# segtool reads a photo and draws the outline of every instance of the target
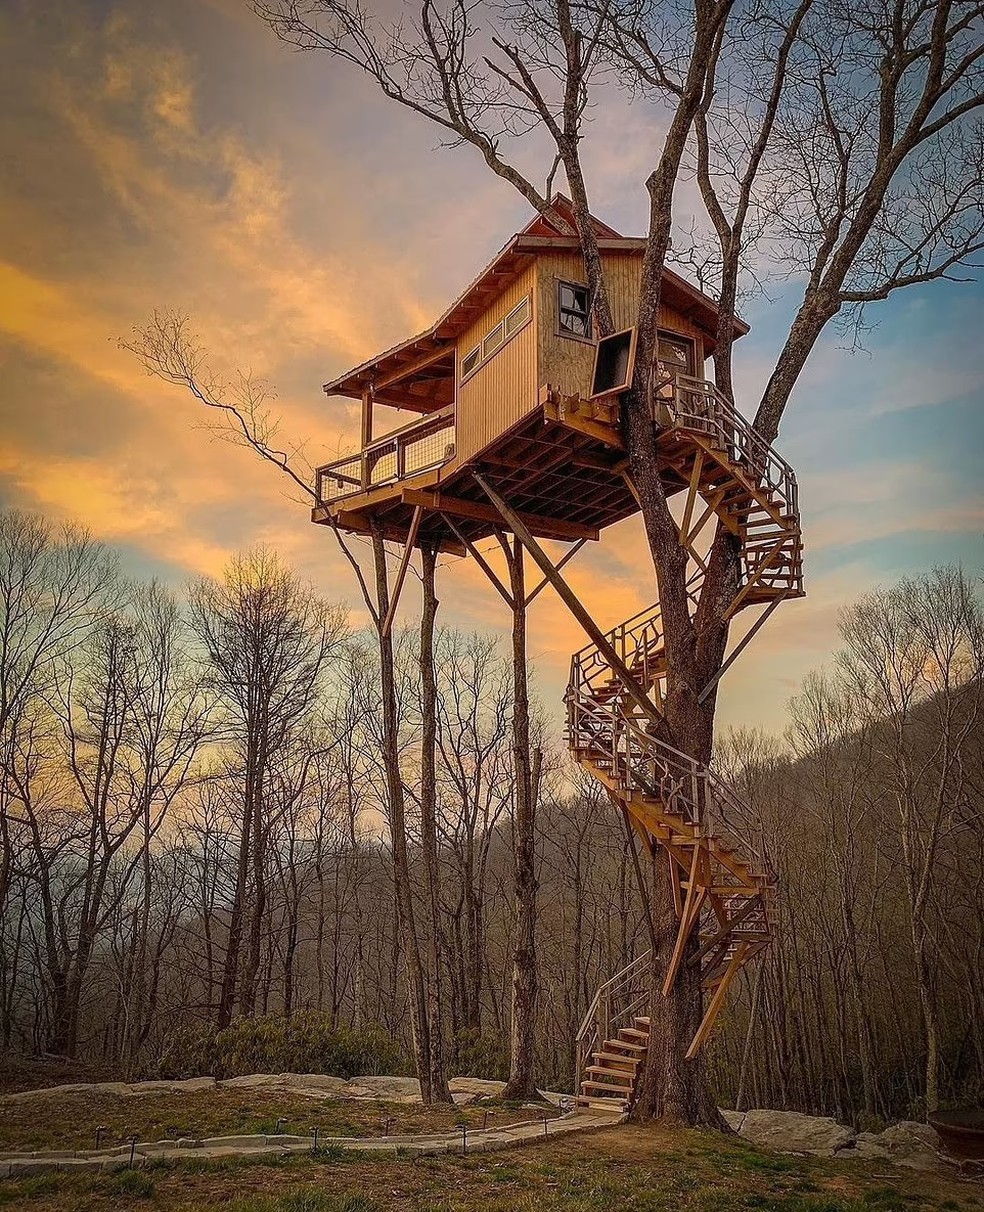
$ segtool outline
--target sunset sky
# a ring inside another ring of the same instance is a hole
[[[321,394],[323,381],[427,326],[529,215],[522,200],[466,149],[441,149],[436,131],[381,99],[359,76],[318,56],[290,53],[236,0],[51,0],[41,3],[0,3],[0,232],[0,503],[77,519],[122,551],[128,571],[181,585],[194,575],[218,573],[233,551],[261,541],[274,547],[327,595],[359,605],[356,588],[328,533],[307,523],[307,510],[269,468],[206,433],[194,401],[146,376],[116,342],[158,306],[187,312],[224,373],[247,366],[276,386],[286,440],[302,441],[313,464],[357,442],[356,408]],[[837,608],[865,589],[942,561],[961,560],[976,575],[984,557],[984,508],[980,480],[984,425],[980,286],[944,283],[909,291],[871,313],[866,352],[851,355],[832,333],[815,353],[785,419],[778,447],[798,471],[805,517],[807,599],[783,607],[727,676],[721,696],[721,722],[781,728],[786,697],[834,649]],[[595,213],[626,235],[645,230],[645,178],[661,138],[653,113],[614,94],[596,113],[585,147]],[[569,578],[601,623],[611,626],[653,596],[651,563],[634,520],[574,561]],[[744,308],[752,329],[737,355],[741,398],[752,407],[783,337],[796,287],[789,283]],[[543,593],[532,611],[531,647],[544,702],[558,713],[569,653],[584,640],[551,594]],[[502,604],[470,562],[449,559],[441,576],[444,622],[465,628],[505,628]]]

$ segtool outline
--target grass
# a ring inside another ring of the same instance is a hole
[[[183,1137],[281,1133],[310,1135],[316,1126],[321,1136],[379,1136],[455,1130],[463,1121],[472,1130],[483,1127],[487,1110],[489,1126],[501,1126],[544,1115],[557,1116],[556,1108],[524,1110],[514,1104],[492,1103],[462,1107],[427,1107],[392,1102],[343,1099],[318,1100],[260,1090],[238,1090],[226,1088],[189,1093],[153,1093],[125,1098],[105,1092],[58,1096],[0,1104],[0,1150],[57,1148],[94,1148],[97,1127],[102,1145],[109,1146],[125,1142],[135,1135],[142,1141]]]
[[[864,1163],[782,1156],[709,1133],[671,1131],[657,1126],[626,1126],[540,1143],[503,1153],[414,1158],[328,1154],[222,1160],[210,1163],[159,1163],[144,1172],[101,1176],[56,1174],[0,1183],[0,1206],[7,1212],[108,1212],[121,1208],[162,1212],[406,1212],[750,1212],[984,1212],[984,1184],[961,1181],[954,1175],[895,1170],[888,1162]]]

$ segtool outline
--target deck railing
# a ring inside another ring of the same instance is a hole
[[[449,407],[391,433],[373,442],[359,453],[343,457],[316,469],[316,490],[318,502],[324,504],[431,469],[453,457],[455,448],[454,407]]]

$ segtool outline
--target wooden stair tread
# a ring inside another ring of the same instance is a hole
[[[621,1114],[626,1108],[626,1104],[624,1099],[599,1099],[586,1096],[577,1096],[575,1099],[575,1105],[595,1108],[615,1112]]]
[[[592,1052],[592,1058],[596,1060],[606,1060],[622,1064],[639,1065],[642,1060],[642,1056],[619,1055],[621,1054],[606,1051]]]

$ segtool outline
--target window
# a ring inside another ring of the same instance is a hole
[[[500,321],[484,339],[482,348],[483,352],[483,360],[488,359],[502,343],[504,334],[504,324]]]
[[[480,358],[481,346],[476,346],[463,360],[461,366],[461,376],[463,378],[470,374],[477,366]]]
[[[691,340],[664,332],[660,332],[658,338],[658,359],[661,367],[668,373],[674,376],[678,374],[693,375],[694,371],[694,346]]]
[[[506,334],[511,335],[526,323],[530,317],[530,299],[528,295],[522,302],[510,312],[505,321]]]
[[[463,382],[482,366],[516,334],[529,323],[531,316],[531,297],[527,295],[501,320],[487,333],[483,341],[469,352],[460,362],[460,381]]]
[[[558,314],[559,330],[561,334],[591,340],[591,303],[589,287],[581,285],[558,281]]]

